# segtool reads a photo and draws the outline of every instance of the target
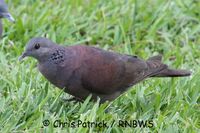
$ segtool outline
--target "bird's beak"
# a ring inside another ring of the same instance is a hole
[[[15,23],[15,19],[13,17],[10,13],[4,13],[2,14],[4,18],[6,18],[10,21],[14,23]]]
[[[21,53],[23,54],[17,59],[20,61],[22,61],[27,55],[27,53],[25,52]]]

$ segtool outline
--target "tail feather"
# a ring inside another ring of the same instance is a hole
[[[168,69],[168,68],[161,71],[155,75],[151,76],[154,77],[179,77],[190,76],[191,75],[191,71],[186,70],[182,70]]]
[[[189,76],[191,75],[191,71],[185,70],[181,70],[169,69],[167,65],[166,65],[161,62],[162,60],[162,56],[160,55],[156,55],[158,56],[154,56],[148,59],[147,62],[148,64],[150,69],[153,70],[153,69],[156,70],[157,68],[157,71],[152,73],[150,76],[151,77],[180,77]],[[164,68],[162,69],[158,70],[160,69],[158,68]]]

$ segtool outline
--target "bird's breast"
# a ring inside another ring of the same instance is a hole
[[[72,64],[70,60],[65,60],[65,62],[68,62],[63,66],[59,64],[55,64],[57,63],[47,61],[42,63],[39,63],[38,66],[39,71],[41,72],[43,76],[53,84],[59,88],[64,88],[68,87],[68,85],[70,81],[70,77],[72,77],[76,68],[75,65]]]
[[[58,69],[56,65],[48,62],[44,63],[41,64],[40,62],[38,65],[38,68],[42,75],[49,81],[56,86],[60,88],[61,88],[65,87],[61,84],[59,84],[59,80],[58,76],[59,78],[58,73]]]

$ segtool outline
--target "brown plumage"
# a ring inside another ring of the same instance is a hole
[[[92,94],[93,100],[100,96],[101,102],[113,100],[126,91],[130,87],[143,80],[149,77],[170,77],[189,76],[192,72],[185,70],[177,70],[169,69],[167,65],[163,64],[161,61],[161,56],[156,56],[152,57],[145,61],[136,56],[124,55],[112,52],[106,51],[101,49],[88,46],[80,45],[66,47],[56,44],[49,40],[45,38],[32,38],[28,43],[25,51],[20,58],[21,59],[27,56],[31,56],[38,60],[39,64],[38,65],[39,71],[53,84],[59,88],[64,88],[65,92],[69,93],[79,99],[85,99],[88,95]]]

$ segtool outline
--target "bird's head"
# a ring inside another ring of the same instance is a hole
[[[48,56],[48,55],[52,49],[56,46],[55,43],[50,40],[46,38],[40,37],[36,37],[38,38],[34,38],[30,40],[26,46],[25,50],[19,58],[19,60],[21,60],[26,57],[28,57],[26,56],[32,57],[38,60],[39,61],[43,59],[47,56]]]
[[[0,0],[0,18],[7,18],[9,21],[14,22],[15,22],[15,20],[10,13],[9,14],[8,8],[5,2],[3,1],[5,0]]]

